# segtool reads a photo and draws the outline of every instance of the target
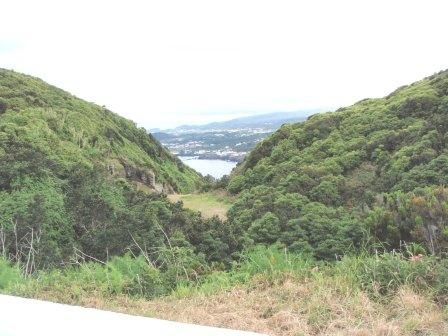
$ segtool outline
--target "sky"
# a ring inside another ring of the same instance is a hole
[[[333,109],[350,104],[367,97],[382,97],[400,86],[418,80],[448,67],[447,19],[448,1],[378,0],[315,0],[311,1],[265,0],[161,0],[157,1],[47,0],[1,0],[0,35],[0,67],[31,74],[89,101],[102,105],[146,128],[166,128],[184,124],[197,124],[229,119],[244,115],[312,109]]]

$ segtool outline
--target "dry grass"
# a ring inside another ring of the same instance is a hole
[[[388,303],[373,302],[364,292],[350,290],[349,286],[345,285],[343,279],[328,279],[322,278],[305,281],[288,279],[278,284],[273,285],[261,280],[255,281],[248,287],[239,287],[230,291],[209,296],[197,296],[179,299],[174,297],[152,300],[134,300],[127,297],[119,297],[108,301],[91,296],[83,298],[78,303],[86,306],[177,321],[261,332],[270,335],[296,336],[301,335],[353,335],[357,336],[418,335],[448,335],[447,319],[442,309],[425,297],[403,287]]]
[[[210,193],[192,194],[172,194],[167,196],[171,202],[175,202],[182,201],[185,207],[189,209],[201,212],[204,218],[210,218],[216,216],[224,220],[226,219],[226,214],[231,205],[231,201],[225,194],[221,193],[213,192],[214,193]]]

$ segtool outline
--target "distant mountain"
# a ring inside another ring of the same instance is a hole
[[[323,109],[311,109],[309,110],[304,110],[292,112],[277,112],[265,114],[242,117],[220,122],[215,122],[202,125],[183,125],[170,130],[150,129],[151,133],[172,133],[211,130],[225,130],[241,128],[253,128],[269,129],[271,130],[276,129],[285,123],[297,122],[302,121],[311,115],[323,111]]]
[[[181,156],[194,156],[203,159],[219,159],[240,162],[253,147],[260,141],[264,139],[275,131],[284,124],[300,122],[318,111],[317,109],[292,112],[273,113],[243,117],[221,122],[216,122],[198,126],[192,125],[186,125],[178,127],[174,129],[154,132],[153,136],[165,146],[174,154]]]

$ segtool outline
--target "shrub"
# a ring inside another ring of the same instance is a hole
[[[411,116],[416,117],[423,117],[430,114],[437,106],[439,102],[437,97],[430,95],[418,95],[407,98],[398,109],[397,114],[401,117],[407,117]]]
[[[163,283],[159,270],[151,265],[141,256],[135,258],[129,255],[125,255],[121,257],[115,257],[105,264],[94,262],[87,262],[77,266],[67,267],[61,270],[55,269],[48,271],[41,271],[35,274],[21,286],[13,289],[15,294],[30,296],[34,296],[39,293],[51,289],[52,296],[63,302],[73,302],[83,297],[95,294],[103,297],[107,297],[115,295],[126,295],[138,297],[153,298],[167,293],[168,292]],[[0,289],[2,289],[1,282],[3,278],[0,264]]]
[[[159,296],[166,292],[159,270],[151,265],[141,256],[134,258],[129,255],[126,255],[122,257],[114,257],[111,261],[107,263],[108,277],[110,283],[109,287],[111,291],[136,296],[151,298]]]
[[[434,281],[434,274],[433,269],[436,262],[434,258],[419,256],[407,258],[402,253],[386,253],[376,256],[361,255],[359,256],[345,257],[341,262],[336,265],[336,271],[341,274],[350,274],[355,284],[375,297],[387,296],[397,291],[400,287],[405,285],[418,290],[426,289],[430,288]]]
[[[312,259],[306,256],[299,254],[290,253],[285,249],[280,248],[277,246],[271,246],[267,247],[259,245],[243,253],[241,257],[241,261],[239,265],[234,267],[233,270],[238,278],[248,280],[256,275],[262,275],[272,280],[287,275],[305,275],[311,268],[314,263]]]
[[[277,216],[270,212],[267,212],[262,218],[257,220],[253,222],[248,232],[251,239],[258,243],[262,243],[271,244],[276,241],[280,234],[280,229],[279,220]]]
[[[8,105],[7,101],[2,98],[0,98],[0,114],[1,114],[5,113],[8,107]]]
[[[0,259],[0,290],[4,290],[9,288],[10,286],[21,283],[23,280],[19,267],[16,265],[12,265],[7,261],[1,258]]]
[[[448,305],[448,260],[444,259],[434,265],[433,272],[433,283],[434,293],[436,300],[440,303],[444,305]]]
[[[245,180],[243,176],[237,176],[229,181],[227,188],[228,190],[231,194],[237,194],[242,191],[242,190],[244,187]]]

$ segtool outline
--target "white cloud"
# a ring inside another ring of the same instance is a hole
[[[400,86],[448,67],[448,46],[445,42],[448,23],[445,18],[448,8],[446,1],[381,1],[330,1],[237,0],[91,1],[14,0],[2,3],[2,18],[0,22],[0,66],[38,76],[79,96],[106,106],[146,127],[156,127],[226,118],[231,115],[346,105],[368,96],[381,96]]]

